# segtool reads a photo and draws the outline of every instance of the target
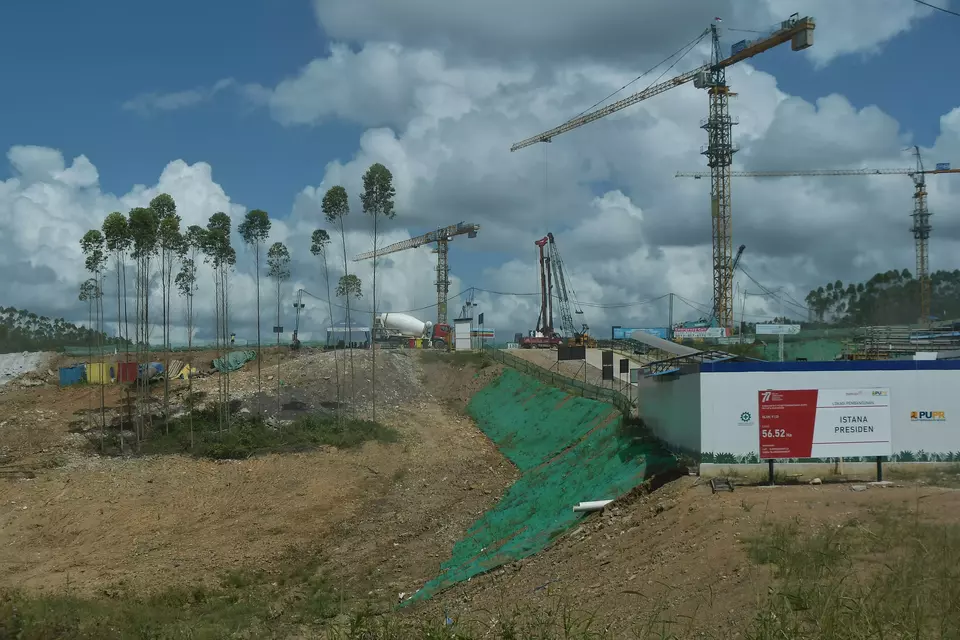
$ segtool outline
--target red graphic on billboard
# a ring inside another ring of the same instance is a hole
[[[810,390],[793,390],[759,391],[759,399],[760,459],[805,458],[811,457],[817,413],[818,389]]]

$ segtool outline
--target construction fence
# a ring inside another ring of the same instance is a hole
[[[512,355],[506,351],[486,346],[483,350],[484,354],[492,359],[520,372],[536,378],[548,385],[562,390],[572,395],[599,401],[613,405],[626,415],[632,415],[634,411],[634,402],[627,396],[613,389],[607,389],[547,370],[533,363]]]

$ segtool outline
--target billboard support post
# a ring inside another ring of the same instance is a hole
[[[775,485],[774,459],[770,459],[768,462],[768,483],[770,487]]]
[[[877,456],[876,460],[877,482],[882,482],[883,480],[882,456]]]

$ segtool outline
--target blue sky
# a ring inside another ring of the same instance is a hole
[[[167,93],[209,86],[224,77],[272,88],[313,60],[327,55],[329,43],[318,26],[310,0],[288,0],[284,2],[207,0],[201,3],[171,0],[160,6],[110,0],[83,3],[39,1],[8,3],[0,30],[0,54],[6,62],[1,70],[8,126],[0,130],[0,149],[24,143],[61,149],[67,160],[84,153],[98,169],[102,190],[123,195],[135,184],[153,185],[170,160],[204,161],[213,166],[213,177],[234,202],[282,217],[290,212],[295,195],[307,185],[319,185],[327,162],[353,158],[363,129],[353,123],[333,122],[317,127],[280,125],[264,108],[252,108],[230,89],[210,101],[190,108],[145,115],[121,108],[124,102],[146,92]],[[781,90],[813,102],[836,91],[860,108],[875,104],[896,119],[922,145],[931,145],[939,131],[939,117],[960,104],[960,90],[947,69],[959,48],[960,19],[936,12],[909,31],[885,44],[878,55],[845,55],[819,71],[806,58],[783,45],[752,60],[753,65],[776,76]],[[589,203],[584,201],[568,207],[567,217],[540,223],[541,210],[532,215],[534,226],[558,232],[567,267],[601,275],[586,300],[640,300],[660,295],[672,288],[699,302],[707,302],[709,277],[694,271],[685,274],[688,288],[667,277],[673,265],[690,263],[707,255],[709,244],[680,243],[662,262],[673,261],[664,272],[647,266],[622,278],[617,266],[586,266],[600,256],[620,260],[630,249],[605,256],[590,255],[590,238],[565,235],[577,227]],[[532,289],[531,266],[495,285],[477,275],[480,270],[519,256],[515,246],[496,244],[497,251],[479,251],[464,240],[451,253],[451,267],[465,284],[517,291]],[[676,212],[697,210],[682,220],[699,226],[704,201],[685,202],[677,185],[678,200],[661,197],[638,177],[635,184],[600,183],[592,185],[595,194],[619,187],[638,198],[635,206]],[[790,280],[796,267],[770,253],[760,255],[761,242],[754,240],[749,257],[753,273],[762,273],[758,261],[769,258],[773,275],[761,276],[772,289]],[[505,219],[473,220],[473,213],[451,214],[450,223],[462,218],[483,223],[488,233]],[[425,304],[434,293],[420,282],[408,304]],[[585,138],[573,136],[550,153],[574,153]],[[664,157],[672,170],[703,167],[688,155],[685,161]],[[650,216],[644,224],[688,228],[665,216]],[[850,266],[829,264],[820,270],[848,279]],[[620,162],[636,151],[611,148],[610,163]],[[531,260],[533,235],[523,238],[522,260]],[[960,165],[960,157],[928,158],[928,164],[943,161]],[[529,151],[531,173],[539,174],[536,152]],[[912,266],[910,253],[895,257],[899,266]],[[809,282],[796,282],[795,296],[801,299]],[[728,23],[721,26],[754,29],[765,25]],[[521,194],[509,194],[519,207],[529,206]],[[895,203],[896,216],[906,215],[908,204]],[[631,284],[618,289],[608,284],[619,277]],[[905,221],[893,222],[899,243]],[[727,33],[726,45],[746,34]],[[696,147],[706,140],[704,133],[696,130]],[[707,97],[701,95],[702,116],[707,116]],[[470,140],[469,134],[458,132],[456,140]],[[789,148],[780,158],[789,167]],[[551,176],[551,185],[562,183],[562,178]],[[847,194],[854,204],[863,198]],[[750,101],[749,92],[737,99]],[[516,311],[525,319],[529,310]]]
[[[899,121],[904,129],[912,133],[917,144],[931,146],[939,131],[939,118],[960,104],[960,85],[950,79],[956,73],[947,69],[960,51],[960,18],[940,13],[936,13],[918,24],[913,30],[894,39],[885,45],[879,54],[870,56],[850,55],[836,59],[825,69],[817,70],[799,54],[784,45],[755,58],[752,63],[759,69],[776,75],[782,90],[810,101],[832,93],[844,94],[857,109],[874,104]],[[931,162],[952,160],[930,158]],[[953,162],[960,165],[960,158],[954,158]]]
[[[0,71],[0,80],[8,90],[5,110],[13,125],[0,133],[0,145],[5,149],[14,144],[37,144],[61,149],[68,158],[85,153],[98,168],[104,190],[124,194],[134,183],[154,183],[165,165],[173,159],[208,162],[214,166],[214,177],[236,202],[282,214],[288,213],[294,194],[305,185],[319,183],[326,161],[353,153],[361,129],[340,123],[312,129],[281,127],[264,113],[245,110],[231,94],[200,107],[146,117],[120,108],[123,102],[143,92],[172,92],[209,84],[226,77],[272,85],[325,51],[326,45],[307,2],[287,2],[288,10],[278,11],[273,3],[171,0],[158,5],[109,0],[93,2],[9,2],[0,33],[0,53],[7,62]]]
[[[280,126],[263,112],[246,110],[230,93],[200,107],[146,117],[121,109],[121,103],[142,92],[183,90],[208,84],[225,77],[272,86],[314,58],[325,54],[327,45],[307,1],[289,1],[282,12],[273,3],[171,0],[158,7],[117,0],[100,0],[90,3],[40,1],[7,3],[0,33],[0,53],[7,62],[0,72],[7,96],[4,107],[11,125],[0,131],[0,147],[33,143],[62,149],[68,158],[83,153],[99,168],[103,189],[121,194],[137,183],[152,183],[170,159],[211,162],[215,178],[235,201],[285,216],[297,191],[307,184],[317,184],[327,161],[352,155],[361,129],[351,124],[335,123],[313,128]],[[938,130],[938,117],[960,102],[960,85],[950,80],[946,63],[958,49],[960,20],[937,14],[909,33],[893,40],[875,57],[847,56],[818,71],[786,45],[753,60],[757,67],[776,75],[783,90],[810,100],[836,91],[845,94],[858,108],[876,103],[914,133],[919,144],[931,144]],[[960,158],[931,160],[960,162]]]

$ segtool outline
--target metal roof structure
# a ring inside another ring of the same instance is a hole
[[[696,353],[653,362],[643,367],[644,375],[648,377],[664,375],[681,372],[681,365],[697,365],[730,361],[760,361],[756,359],[715,350],[701,351]]]
[[[690,356],[703,352],[697,349],[674,342],[669,340],[665,340],[656,336],[638,331],[634,331],[631,337],[631,342],[638,342],[652,349],[655,349],[679,356]]]

